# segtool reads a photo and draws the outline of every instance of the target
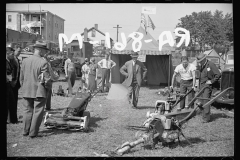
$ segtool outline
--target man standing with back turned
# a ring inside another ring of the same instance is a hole
[[[46,101],[46,89],[48,85],[48,81],[43,82],[41,77],[41,80],[39,80],[39,77],[45,73],[48,73],[49,68],[48,67],[47,61],[43,59],[43,56],[47,53],[48,49],[46,43],[41,42],[37,42],[34,46],[34,54],[31,56],[23,60],[21,69],[20,78],[20,83],[22,87],[22,92],[24,100],[23,104],[24,108],[24,112],[23,123],[24,128],[23,132],[23,136],[28,136],[28,135],[32,138],[34,138],[38,136],[39,127],[40,127],[43,117],[44,112],[44,108]]]
[[[127,77],[126,78],[122,85],[124,85],[128,87],[128,100],[131,105],[132,108],[136,109],[137,107],[139,92],[142,81],[143,80],[145,79],[147,73],[147,69],[142,62],[141,62],[137,60],[138,56],[138,53],[133,51],[132,50],[131,58],[132,56],[132,60],[126,62],[120,69],[120,73]]]

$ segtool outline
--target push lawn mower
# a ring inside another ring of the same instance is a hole
[[[108,151],[105,153],[111,156],[120,155],[122,155],[128,152],[132,148],[140,144],[144,144],[145,147],[149,146],[153,149],[155,149],[155,145],[159,142],[161,142],[162,147],[169,146],[177,140],[180,145],[180,136],[183,136],[190,145],[192,144],[186,139],[186,138],[182,132],[182,131],[186,126],[186,122],[196,115],[196,111],[199,109],[202,110],[207,106],[211,105],[218,98],[222,96],[227,93],[228,90],[234,89],[231,87],[226,89],[213,98],[211,99],[201,98],[199,97],[204,91],[207,87],[203,87],[198,93],[192,100],[189,104],[190,105],[194,104],[194,103],[197,99],[208,100],[210,101],[203,105],[201,102],[197,102],[194,108],[190,108],[184,109],[180,111],[179,110],[171,112],[172,113],[163,114],[157,112],[151,113],[147,112],[147,119],[143,124],[142,126],[128,126],[128,129],[132,129],[143,130],[144,132],[137,131],[136,136],[137,140],[130,142],[126,142],[122,145],[109,153]]]
[[[84,131],[88,131],[88,127],[90,116],[90,112],[85,110],[88,104],[91,100],[100,90],[99,88],[96,92],[92,93],[85,91],[78,90],[78,91],[69,104],[68,107],[63,110],[62,113],[58,114],[51,114],[47,112],[44,119],[44,124],[46,128],[51,129],[55,128],[58,129],[66,129],[74,131],[80,131],[78,130]]]

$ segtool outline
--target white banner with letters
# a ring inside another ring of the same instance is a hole
[[[142,13],[145,14],[156,14],[156,7],[150,6],[144,6],[146,7],[142,7]]]

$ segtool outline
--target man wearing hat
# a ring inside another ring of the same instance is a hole
[[[14,54],[11,60],[10,61],[13,67],[12,80],[12,84],[14,96],[15,99],[13,108],[16,115],[17,117],[17,112],[18,96],[18,91],[21,86],[20,83],[19,79],[20,73],[20,63],[18,57],[19,56],[21,52],[21,48],[19,44],[16,44],[14,48]]]
[[[117,65],[116,64],[116,63],[110,59],[109,58],[109,49],[106,50],[105,58],[98,62],[98,64],[100,67],[102,71],[102,92],[104,92],[104,88],[106,84],[106,92],[110,91],[109,90],[109,86],[107,86],[109,83],[110,76],[110,72],[111,68],[112,68]]]
[[[202,96],[204,98],[211,98],[212,91],[213,87],[218,81],[221,76],[221,75],[218,69],[214,63],[206,59],[207,54],[200,53],[197,58],[197,62],[199,66],[200,76],[200,81],[199,79],[200,85],[200,89],[206,86],[208,86],[211,88],[206,88],[203,93]],[[203,123],[206,123],[210,121],[210,106],[206,106],[203,111],[202,113]],[[202,100],[203,105],[209,101],[207,100]]]
[[[172,79],[172,85],[170,86],[171,90],[173,87],[174,81],[177,74],[180,74],[181,79],[180,82],[180,93],[182,94],[186,94],[187,91],[192,89],[192,87],[195,91],[195,72],[196,68],[194,64],[189,63],[188,57],[186,56],[186,52],[187,51],[183,50],[181,60],[181,64],[180,64],[175,68],[174,73]],[[185,107],[185,99],[183,99],[180,103],[180,107],[177,109],[184,109]],[[188,96],[188,102],[192,102],[191,101],[194,96],[194,92],[192,91]],[[187,106],[187,108],[189,107],[193,107],[191,106]]]
[[[130,104],[132,108],[136,109],[137,107],[139,92],[142,81],[143,79],[145,82],[145,78],[147,73],[147,69],[142,62],[141,62],[137,60],[138,56],[138,53],[133,51],[132,52],[131,54],[132,60],[126,62],[120,69],[120,73],[127,77],[126,78],[122,85],[124,85],[128,87],[128,92],[127,96],[129,103]]]
[[[44,112],[44,108],[46,101],[46,88],[48,88],[49,82],[47,81],[42,81],[44,77],[41,75],[45,74],[44,75],[48,73],[49,68],[48,67],[47,61],[43,59],[43,57],[48,51],[47,44],[43,42],[35,42],[37,43],[33,46],[34,48],[34,54],[31,56],[23,60],[21,69],[20,74],[20,83],[22,87],[22,93],[24,101],[23,104],[24,108],[23,125],[23,136],[28,136],[28,135],[32,138],[37,137],[38,135],[39,128],[41,124],[43,117]],[[41,80],[39,80],[39,77],[41,77]]]
[[[10,47],[6,47],[6,106],[4,114],[4,117],[7,123],[17,123],[18,119],[17,118],[17,112],[15,108],[14,107],[16,101],[14,96],[13,89],[12,74],[13,76],[13,67],[11,63],[12,62],[10,62],[14,55],[14,49]]]

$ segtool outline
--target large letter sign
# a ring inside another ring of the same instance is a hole
[[[185,46],[187,47],[190,42],[190,35],[189,31],[183,28],[176,28],[175,30],[175,34],[180,37],[181,37],[181,39],[177,45],[177,47],[180,47],[184,41],[185,39]],[[181,34],[177,33],[180,31],[185,32],[185,34]]]
[[[59,43],[60,51],[62,52],[63,43],[62,38],[66,43],[67,44],[71,43],[74,39],[76,37],[77,37],[79,44],[79,48],[81,49],[82,48],[82,44],[83,42],[82,37],[80,33],[76,33],[71,36],[70,40],[68,40],[67,36],[64,34],[60,33],[59,36]]]
[[[142,46],[141,38],[142,39],[143,38],[143,34],[139,32],[134,32],[130,34],[129,37],[130,37],[134,40],[132,44],[133,51],[135,52],[140,51],[140,50]],[[138,46],[136,49],[136,45],[138,42]]]
[[[116,42],[114,45],[114,46],[117,50],[122,51],[126,46],[126,38],[124,33],[121,33],[121,37],[122,37],[123,44],[119,42]]]
[[[159,37],[159,51],[163,50],[162,49],[162,46],[167,43],[169,43],[169,44],[172,48],[174,45],[174,41],[172,35],[170,31],[165,31],[161,33]],[[166,35],[167,38],[168,39],[163,41],[163,36]]]

